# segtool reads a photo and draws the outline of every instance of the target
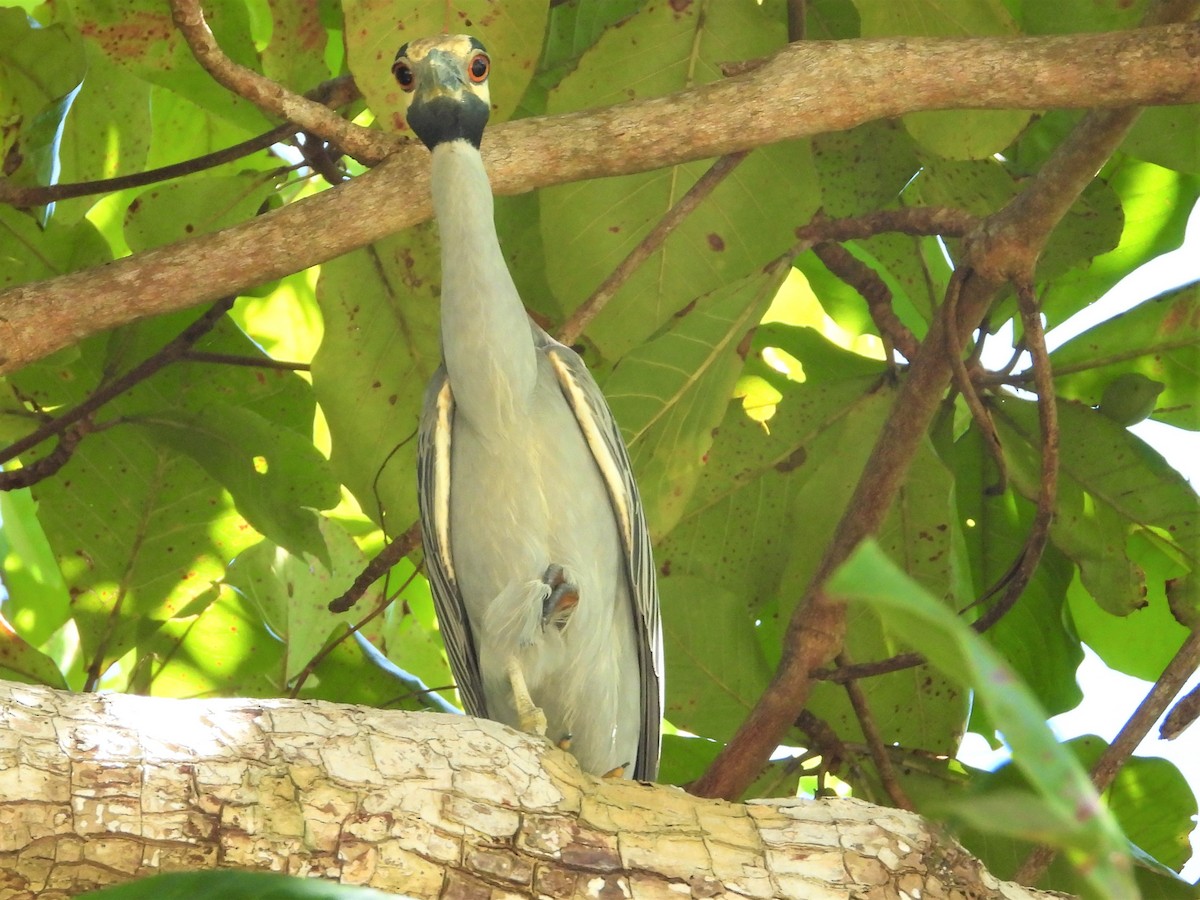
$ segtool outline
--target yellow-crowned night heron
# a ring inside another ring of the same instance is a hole
[[[407,122],[432,153],[432,190],[442,247],[441,337],[444,362],[429,386],[420,427],[418,475],[426,564],[448,656],[467,712],[564,740],[586,770],[601,775],[620,768],[642,780],[656,777],[660,740],[662,693],[661,631],[649,536],[623,441],[603,396],[580,358],[529,320],[501,252],[493,220],[493,198],[478,146],[489,114],[489,58],[481,43],[468,35],[445,35],[408,42],[397,54],[392,73],[408,98]]]

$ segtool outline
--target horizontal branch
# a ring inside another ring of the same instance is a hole
[[[423,898],[500,896],[805,898],[912,894],[1026,900],[1051,896],[998,880],[941,829],[911,813],[877,807],[856,799],[786,800],[742,805],[700,800],[667,786],[589,777],[561,749],[493,722],[460,716],[392,711],[314,701],[178,700],[109,694],[73,694],[0,681],[0,773],[4,829],[0,836],[0,897],[60,898],[168,870],[253,869],[294,873]]]
[[[1079,108],[1200,102],[1200,23],[1101,34],[956,40],[908,38],[791,44],[746,74],[667,96],[603,109],[501,124],[488,131],[483,148],[497,194],[512,194],[583,179],[640,172],[838,130],[915,111],[972,108]],[[379,132],[380,156],[391,153],[380,166],[351,182],[222,231],[149,250],[104,266],[0,292],[0,374],[17,369],[89,335],[145,317],[196,305],[321,263],[431,217],[427,153],[423,147]]]

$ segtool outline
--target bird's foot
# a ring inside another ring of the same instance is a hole
[[[561,631],[567,624],[579,601],[579,592],[577,586],[565,580],[565,575],[562,567],[552,563],[547,569],[542,579],[550,589],[550,593],[543,602],[542,619],[543,630],[552,624]]]
[[[513,656],[507,664],[507,673],[513,693],[513,702],[518,718],[519,729],[524,732],[541,737],[546,737],[547,722],[544,712],[534,704],[530,694],[519,661]]]

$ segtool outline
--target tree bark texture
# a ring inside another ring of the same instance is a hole
[[[166,870],[224,868],[270,870],[364,885],[421,898],[578,897],[693,898],[1025,898],[1049,896],[993,877],[961,847],[918,816],[849,799],[732,803],[695,798],[677,789],[583,775],[568,753],[490,721],[428,713],[407,713],[308,701],[182,700],[59,692],[48,688],[0,682],[0,900],[50,900]]]
[[[666,96],[597,110],[505,123],[488,129],[482,146],[496,193],[513,194],[583,179],[635,173],[842,129],[921,110],[1091,108],[1200,102],[1200,22],[1098,34],[1009,38],[949,39],[905,38],[793,44],[764,60],[741,66],[741,75]],[[379,131],[375,156],[389,158],[368,173],[343,185],[218,232],[151,249],[103,266],[0,291],[0,374],[11,372],[95,333],[144,318],[208,302],[328,260],[430,218],[427,150],[417,144]]]

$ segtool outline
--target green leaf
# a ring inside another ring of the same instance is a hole
[[[333,521],[309,514],[315,527],[319,522],[321,541],[328,549],[327,563],[315,553],[293,553],[270,541],[263,541],[242,552],[229,567],[227,582],[253,603],[269,628],[285,645],[285,683],[289,684],[309,663],[326,643],[334,630],[342,631],[354,621],[352,612],[333,614],[327,604],[346,590],[366,565],[365,558],[351,537]],[[368,591],[363,603],[369,606],[379,603],[378,588]]]
[[[158,410],[137,419],[134,424],[180,454],[188,456],[231,493],[238,510],[257,531],[295,554],[308,553],[328,563],[326,546],[312,509],[329,509],[339,502],[339,492],[328,463],[309,439],[254,412],[229,404],[215,401],[200,410]]]
[[[945,0],[854,0],[861,18],[861,36],[865,38],[898,35],[960,37],[1010,36],[1017,34],[1017,28],[1002,0],[972,0],[950,3]],[[958,110],[911,113],[902,117],[905,128],[925,148],[936,155],[951,159],[985,159],[1007,147],[1029,121],[1030,113],[1018,110]]]
[[[35,646],[42,647],[70,618],[70,599],[56,560],[38,519],[37,507],[28,488],[0,493],[0,566],[4,591],[8,594],[3,603],[3,613],[23,637]]]
[[[1166,107],[1151,107],[1142,111],[1122,146],[1124,151],[1135,157],[1169,169],[1200,175],[1200,105],[1192,104]]]
[[[118,4],[105,0],[70,0],[69,6],[76,20],[88,23],[86,38],[115,63],[141,78],[169,89],[252,133],[267,131],[272,125],[256,106],[219,85],[196,61],[180,33],[174,26],[169,8],[155,0],[125,0]],[[223,51],[235,62],[255,70],[259,69],[257,55],[251,39],[246,4],[240,0],[206,0],[204,8],[206,19]]]
[[[1050,355],[1056,386],[1062,394],[1090,405],[1099,404],[1112,384],[1136,376],[1165,386],[1154,398],[1151,407],[1155,419],[1180,427],[1200,431],[1200,285],[1193,285],[1146,300],[1069,340]]]
[[[335,259],[323,266],[316,294],[325,320],[324,338],[313,361],[312,380],[332,435],[331,463],[338,478],[350,489],[367,515],[391,534],[401,533],[416,520],[416,433],[425,387],[441,360],[438,342],[439,250],[433,228],[420,227]]]
[[[0,205],[0,290],[32,281],[52,277],[105,262],[112,258],[108,248],[92,223],[84,221],[68,226],[53,220],[42,228],[32,216],[5,205]]]
[[[965,625],[895,566],[873,542],[866,542],[831,578],[827,586],[830,595],[868,606],[889,630],[912,649],[918,649],[932,665],[963,687],[972,690],[1013,749],[1013,760],[1035,791],[1050,825],[1038,836],[1064,849],[1075,865],[1102,896],[1135,896],[1130,862],[1122,835],[1113,817],[1101,803],[1079,763],[1055,739],[1035,698],[1004,664],[1001,658]]]
[[[5,160],[4,173],[21,183],[46,184],[50,182],[54,169],[58,131],[70,105],[70,95],[82,80],[86,66],[77,36],[61,26],[36,27],[21,9],[0,9],[0,125],[0,158]]]
[[[93,900],[386,900],[397,895],[367,888],[343,885],[324,880],[248,871],[212,870],[208,871],[168,873],[79,895]]]
[[[392,0],[343,0],[348,68],[380,124],[386,131],[407,131],[402,93],[390,70],[399,48],[409,41],[441,33],[445,26],[446,9],[442,2],[431,0],[408,4],[400,11]],[[494,71],[489,81],[493,123],[511,117],[534,72],[542,48],[548,4],[495,4],[485,0],[459,0],[453,8],[458,19],[450,30],[470,33],[487,47]]]
[[[660,581],[665,655],[672,660],[671,676],[667,681],[667,718],[681,727],[707,737],[726,740],[755,704],[770,680],[772,672],[745,617],[743,598],[701,579],[685,575],[675,575]]]
[[[1127,274],[1158,256],[1178,247],[1183,240],[1189,214],[1200,197],[1200,177],[1180,173],[1137,160],[1119,157],[1104,173],[1107,184],[1119,196],[1124,222],[1119,241],[1114,249],[1096,256],[1087,264],[1056,275],[1039,293],[1042,308],[1047,318],[1047,328],[1061,323],[1105,293]]]
[[[760,319],[789,269],[780,263],[699,299],[681,311],[664,332],[628,353],[603,387],[628,444],[652,535],[669,532],[684,510],[713,439],[713,431],[723,418],[743,364],[744,342]]]
[[[1145,605],[1145,574],[1126,553],[1126,540],[1135,528],[1155,526],[1154,539],[1175,548],[1194,570],[1200,562],[1200,518],[1195,491],[1162,457],[1138,438],[1090,408],[1061,400],[1057,408],[1061,435],[1059,484],[1051,540],[1080,566],[1083,583],[1104,609],[1124,615]],[[1036,447],[1040,445],[1034,403],[1005,397],[994,404],[996,422],[1015,486],[1031,501],[1037,497],[1039,479]]]
[[[1083,658],[1083,649],[1066,613],[1067,593],[1075,568],[1070,558],[1050,544],[1016,604],[985,634],[985,640],[1000,652],[1034,693],[1051,716],[1075,708],[1083,696],[1074,676]],[[973,426],[956,442],[951,453],[958,509],[973,582],[970,599],[982,597],[1007,576],[1022,553],[1032,526],[1034,505],[1010,490],[997,495],[989,491],[999,476],[978,429]],[[993,733],[995,725],[979,718],[983,710],[977,706],[972,712],[971,730],[986,735]],[[990,602],[973,608],[972,614],[983,614]]]
[[[793,142],[757,149],[692,210],[659,250],[630,277],[588,329],[588,336],[607,359],[617,359],[653,334],[695,298],[750,275],[791,246],[794,228],[805,223],[817,207],[818,195],[807,143]],[[554,113],[661,95],[693,85],[723,79],[718,63],[765,55],[786,41],[781,0],[769,0],[761,6],[748,3],[693,4],[676,11],[669,3],[648,6],[616,28],[609,29],[552,93],[547,112]],[[547,280],[563,316],[586,299],[711,165],[707,161],[642,174],[566,185],[539,192]]]
[[[130,249],[135,252],[195,235],[215,231],[253,217],[274,188],[273,183],[256,174],[196,177],[155,186],[144,191],[130,204],[125,220],[125,235]]]
[[[53,659],[32,646],[12,628],[2,615],[0,615],[0,678],[26,683],[42,684],[61,689],[66,689],[67,685],[62,673]]]

